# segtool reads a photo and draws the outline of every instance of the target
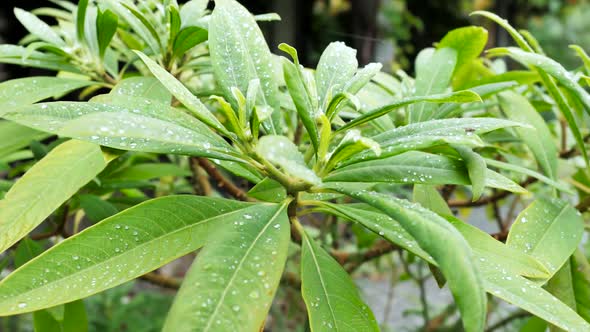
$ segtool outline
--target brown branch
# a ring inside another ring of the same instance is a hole
[[[499,201],[509,196],[514,193],[507,191],[500,191],[490,196],[483,197],[476,201],[458,200],[449,200],[448,203],[449,207],[475,207],[487,205],[491,203]],[[529,176],[526,180],[520,183],[520,187],[525,187],[529,185],[538,181],[537,179]]]
[[[224,176],[217,168],[214,164],[207,159],[202,157],[197,158],[199,166],[203,168],[211,178],[215,180],[218,188],[226,192],[233,197],[239,200],[246,201],[251,201],[244,191],[236,185],[229,179]]]
[[[491,332],[508,324],[514,320],[529,317],[531,314],[527,312],[518,310],[520,311],[515,312],[494,324],[486,329],[485,332]]]
[[[190,157],[190,167],[192,175],[191,179],[191,183],[196,194],[203,196],[210,196],[212,190],[211,185],[209,181],[207,176],[199,165],[198,157]]]
[[[354,271],[360,267],[363,264],[369,261],[387,254],[399,249],[400,247],[392,243],[385,241],[381,240],[374,244],[372,247],[361,253],[355,254],[351,254],[339,251],[332,251],[331,253],[334,258],[343,265],[345,266],[345,268],[349,273]]]
[[[175,289],[175,290],[179,289],[181,282],[180,280],[160,274],[153,272],[151,272],[146,274],[139,277],[140,279],[161,287],[171,289]]]

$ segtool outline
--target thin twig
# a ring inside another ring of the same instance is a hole
[[[151,272],[146,274],[139,277],[141,279],[146,281],[150,283],[164,288],[173,289],[179,289],[181,282],[180,280],[160,274],[153,272]]]
[[[210,196],[211,192],[212,192],[211,185],[209,181],[207,176],[199,165],[198,157],[191,157],[189,163],[190,161],[190,167],[192,175],[191,182],[194,190],[197,195],[206,196]]]
[[[387,254],[399,249],[398,245],[385,241],[379,241],[372,246],[372,247],[365,251],[359,254],[351,255],[347,253],[343,253],[338,251],[333,251],[332,254],[335,258],[345,266],[345,268],[349,273],[354,271],[357,269],[363,264],[369,261]]]
[[[251,201],[251,200],[242,189],[241,189],[229,179],[224,176],[217,168],[216,166],[207,159],[202,157],[197,158],[199,166],[203,168],[211,178],[215,180],[218,188],[226,192],[233,197],[239,200],[246,201]]]
[[[527,317],[531,315],[531,314],[525,311],[517,311],[501,320],[487,328],[484,332],[491,332],[508,324],[514,320]]]

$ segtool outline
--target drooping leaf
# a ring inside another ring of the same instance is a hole
[[[391,157],[361,162],[339,168],[327,175],[323,180],[327,182],[375,182],[431,184],[456,184],[467,185],[471,184],[467,170],[462,162],[448,157],[416,151],[410,151]],[[487,169],[485,176],[485,186],[517,192],[524,192],[526,190],[499,174]]]
[[[543,119],[525,97],[513,92],[506,91],[499,94],[499,99],[502,109],[511,120],[522,122],[532,125],[535,128],[515,128],[515,130],[524,143],[529,147],[540,167],[550,179],[555,179],[557,168],[557,149],[547,125]]]
[[[268,135],[262,137],[259,141],[256,147],[256,151],[270,162],[282,168],[287,174],[311,184],[317,184],[322,183],[320,179],[306,164],[303,156],[294,143],[284,136]]]
[[[0,121],[0,157],[3,157],[27,147],[32,141],[46,139],[49,135],[46,133],[42,132],[8,121]]]
[[[227,136],[231,136],[223,126],[198,98],[191,93],[182,83],[175,78],[167,71],[141,52],[136,51],[135,53],[140,57],[152,73],[182,104],[188,108],[195,117],[211,127],[216,129],[221,133]]]
[[[379,331],[378,325],[370,309],[363,301],[353,281],[337,262],[322,249],[314,240],[304,233],[302,241],[301,267],[302,293],[307,309],[311,331],[316,332],[333,330],[340,331]]]
[[[273,121],[266,121],[266,130],[272,134],[281,133],[281,115],[279,111],[278,87],[274,77],[274,64],[271,53],[259,28],[250,12],[235,0],[223,0],[217,2],[209,23],[209,47],[211,55],[213,69],[216,79],[223,90],[227,100],[232,98],[231,88],[236,87],[243,92],[247,91],[249,82],[254,79],[259,79],[261,91],[258,95],[258,103],[270,106],[274,111],[271,116]]]
[[[230,146],[197,121],[182,120],[190,117],[175,109],[153,103],[132,103],[121,107],[119,102],[115,104],[106,104],[90,102],[58,102],[37,104],[21,108],[17,111],[6,114],[5,118],[30,127],[63,136],[70,137],[120,149],[159,153],[172,153],[211,157],[221,159],[240,160],[230,156],[233,152]],[[187,128],[191,122],[197,125],[191,129]]]
[[[420,257],[429,262],[434,264],[432,257],[423,250],[420,247],[412,237],[399,223],[382,212],[370,206],[363,204],[337,204],[321,201],[313,202],[318,206],[317,210],[325,213],[329,213],[359,224],[370,230],[374,233],[379,235],[391,242]]]
[[[511,274],[523,276],[532,278],[545,279],[549,278],[549,272],[543,265],[531,256],[496,240],[488,234],[473,226],[450,215],[444,216],[463,236],[467,240],[475,255],[482,265],[489,263],[487,262],[501,266]],[[486,276],[484,272],[483,276]]]
[[[446,47],[442,48],[430,53],[421,52],[416,60],[416,76],[414,97],[418,97],[440,94],[446,90],[449,84],[456,65],[458,52],[454,49]],[[424,103],[423,102],[411,107],[408,112],[409,114],[408,118],[410,123],[422,122],[431,119],[436,109],[436,105]],[[472,102],[477,100],[468,100]]]
[[[79,68],[67,62],[63,57],[53,54],[48,54],[37,51],[33,51],[31,52],[24,47],[15,45],[0,44],[0,63],[4,63],[15,64],[23,66],[59,71],[65,71],[75,73],[79,73],[81,72]]]
[[[74,90],[94,84],[95,82],[55,77],[26,77],[7,81],[0,83],[0,116],[6,112],[16,107],[35,103],[42,100],[53,97],[60,96]]]
[[[500,55],[507,55],[526,66],[539,68],[556,79],[561,85],[573,95],[583,104],[586,110],[590,115],[590,94],[578,84],[572,74],[567,71],[560,63],[543,55],[534,53],[526,52],[521,49],[513,47],[508,47],[506,48],[497,48],[489,51],[490,54],[495,56]]]
[[[36,16],[26,11],[19,8],[14,8],[14,13],[17,18],[20,22],[30,33],[34,35],[38,38],[42,40],[60,47],[64,47],[67,45],[62,38],[46,23],[41,20]]]
[[[557,272],[573,253],[581,240],[583,231],[583,221],[578,212],[566,202],[555,198],[539,198],[521,212],[512,226],[506,242],[510,246],[529,254],[543,264],[552,275]]]
[[[483,192],[485,185],[485,176],[487,171],[487,167],[486,162],[483,157],[476,153],[472,150],[468,148],[460,146],[455,146],[454,148],[459,154],[463,160],[467,169],[468,173],[472,186],[472,201],[478,200],[481,196]]]
[[[47,156],[37,163],[21,178],[14,184],[10,190],[0,202],[0,251],[3,251],[31,231],[56,209],[105,168],[108,162],[100,147],[94,144],[73,140],[62,144],[51,151]]]
[[[180,331],[258,331],[262,329],[275,292],[278,286],[286,260],[290,233],[290,229],[286,211],[287,204],[274,205],[260,204],[249,214],[245,214],[222,230],[209,234],[208,243],[196,259],[188,273],[168,315],[163,331],[175,332]]]
[[[337,184],[324,184],[324,187],[332,189],[362,201],[382,211],[399,222],[402,227],[412,236],[424,251],[431,255],[443,273],[449,285],[461,314],[465,330],[470,331],[482,331],[484,326],[486,311],[486,298],[482,281],[470,248],[462,235],[444,219],[436,214],[416,204],[384,194],[374,192],[357,190],[353,187]]]
[[[481,98],[475,93],[469,90],[464,90],[455,92],[411,97],[405,98],[395,102],[395,103],[369,111],[361,115],[338,129],[339,132],[367,122],[380,117],[396,109],[419,102],[440,103],[447,103],[445,102],[457,103],[481,101]],[[420,111],[423,107],[419,107],[415,110]],[[422,121],[426,121],[425,117]]]
[[[324,108],[329,102],[332,97],[343,91],[358,69],[358,64],[355,50],[347,46],[342,42],[332,42],[327,47],[322,54],[318,63],[315,76],[316,80],[320,107]]]
[[[510,171],[517,173],[524,174],[537,179],[540,181],[550,185],[562,191],[569,193],[573,193],[568,187],[561,183],[555,181],[539,173],[527,168],[518,165],[513,163],[502,162],[494,159],[485,158],[486,164],[489,166]]]
[[[266,215],[275,213],[277,209],[276,205],[264,204],[253,204],[221,199],[196,196],[169,196],[149,201],[128,209],[99,223],[60,243],[18,270],[0,282],[0,315],[10,315],[33,311],[80,299],[118,285],[155,269],[206,244],[212,238],[208,237],[222,227],[248,221],[246,216]],[[33,283],[30,278],[38,278]]]

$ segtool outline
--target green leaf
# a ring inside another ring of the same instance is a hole
[[[141,52],[135,51],[135,52],[143,61],[152,73],[183,105],[188,108],[195,117],[211,127],[218,130],[221,133],[227,136],[231,136],[227,130],[196,96],[195,96],[179,81],[167,71]]]
[[[382,64],[378,63],[369,63],[364,67],[356,72],[356,74],[345,84],[344,91],[345,91],[351,94],[355,94],[359,92],[363,88],[379,73],[382,68]]]
[[[85,307],[83,301],[79,300],[54,308],[33,312],[35,332],[88,332],[88,320]],[[52,311],[57,308],[61,308],[61,316],[57,317]]]
[[[571,259],[571,269],[573,284],[573,292],[575,295],[577,313],[582,317],[587,321],[590,322],[590,264],[582,251],[577,249]]]
[[[283,201],[287,198],[287,194],[285,188],[276,181],[269,178],[265,178],[251,189],[247,193],[249,197],[255,198],[262,201],[273,202],[279,202]]]
[[[567,203],[555,198],[539,198],[520,213],[512,226],[506,242],[510,246],[530,255],[535,258],[545,266],[553,276],[574,252],[581,240],[583,232],[583,221],[579,213]]]
[[[140,276],[201,247],[211,240],[211,235],[222,227],[247,222],[249,217],[271,215],[277,211],[277,206],[268,204],[252,204],[222,199],[193,196],[169,196],[148,201],[128,209],[99,223],[60,243],[13,273],[0,282],[0,315],[12,315],[46,308],[86,297]]]
[[[259,103],[270,106],[274,111],[272,115],[272,121],[267,121],[265,129],[272,134],[281,133],[281,122],[280,103],[278,97],[278,87],[274,77],[273,58],[262,34],[252,15],[244,7],[234,0],[223,0],[217,2],[209,23],[209,46],[214,74],[219,85],[223,90],[227,100],[232,100],[231,88],[236,87],[243,92],[247,91],[249,82],[254,79],[259,79],[261,91],[258,95]]]
[[[347,46],[342,42],[332,42],[327,47],[322,54],[318,63],[315,75],[320,107],[325,110],[332,97],[342,92],[353,77],[358,68],[358,63],[355,50]]]
[[[576,310],[576,300],[573,288],[572,277],[571,264],[569,258],[561,267],[552,277],[547,283],[544,287],[547,291],[551,293],[556,298],[563,303],[567,305],[574,310]],[[550,332],[559,332],[564,330],[558,328],[554,326],[550,326]]]
[[[65,71],[75,73],[80,73],[80,69],[66,61],[63,57],[52,54],[47,54],[33,50],[32,52],[21,46],[1,44],[0,47],[0,63],[4,63],[15,64],[28,67],[41,68],[58,71]]]
[[[450,83],[451,78],[455,68],[458,54],[456,50],[448,48],[441,48],[430,54],[423,51],[419,54],[416,60],[416,76],[414,98],[418,97],[441,94],[446,90]],[[411,107],[408,111],[410,123],[422,122],[431,119],[435,112],[436,106],[431,104],[421,103]],[[470,101],[476,101],[480,98],[474,93],[471,94],[477,96],[474,100],[472,95]],[[430,101],[426,98],[425,101]]]
[[[306,164],[303,156],[294,143],[284,136],[270,135],[262,137],[256,146],[256,152],[273,164],[280,167],[289,175],[311,184],[317,184],[321,183],[321,180]]]
[[[169,5],[167,9],[167,13],[169,18],[169,26],[170,24],[169,33],[170,31],[168,38],[168,47],[170,47],[176,38],[177,35],[180,30],[182,21],[181,20],[180,12],[179,11],[177,7],[173,5]]]
[[[30,145],[31,142],[35,140],[42,140],[48,137],[48,134],[8,121],[0,121],[0,157],[3,157],[20,150]]]
[[[112,179],[139,180],[149,180],[167,176],[184,177],[192,175],[190,171],[174,164],[166,163],[144,163],[124,168],[110,175],[109,178]]]
[[[395,102],[395,103],[372,110],[361,115],[338,129],[340,131],[359,125],[380,117],[396,109],[419,102],[442,103],[448,103],[446,102],[457,103],[482,101],[479,95],[469,90],[456,91],[458,92],[437,94],[425,96],[418,96],[405,98]],[[418,111],[424,108],[421,107],[414,110]]]
[[[96,26],[98,46],[99,56],[102,60],[104,58],[105,52],[117,30],[118,24],[118,17],[111,11],[107,9],[106,11],[102,12],[98,12],[96,20]]]
[[[78,3],[76,14],[76,32],[77,38],[79,42],[84,43],[84,28],[85,24],[86,12],[88,5],[88,0],[80,0]]]
[[[464,27],[452,30],[446,34],[437,46],[438,49],[447,48],[451,48],[457,50],[457,60],[455,68],[455,72],[465,64],[479,56],[483,50],[487,42],[488,36],[487,30],[481,27],[470,26],[468,27]]]
[[[501,55],[507,55],[526,66],[535,67],[545,72],[555,78],[562,86],[579,100],[584,106],[588,114],[590,114],[590,94],[579,85],[573,75],[566,70],[560,63],[543,55],[526,52],[518,48],[510,47],[505,48],[498,48],[487,51],[489,54],[494,56]]]
[[[238,220],[232,223],[226,223],[230,226],[208,235],[208,243],[196,259],[188,273],[168,315],[163,331],[191,331],[195,329],[205,331],[258,331],[262,329],[284,268],[290,239],[290,229],[286,211],[287,202],[280,205],[258,204],[252,214],[242,214]]]
[[[452,216],[453,214],[449,207],[447,203],[437,190],[435,186],[430,185],[426,185],[416,184],[413,190],[413,201],[420,204],[426,208],[442,216]]]
[[[157,101],[161,103],[169,105],[172,101],[172,96],[168,90],[161,84],[159,80],[153,77],[140,77],[132,77],[122,80],[115,85],[109,94],[109,96],[116,98],[120,97],[122,99],[116,101],[121,101],[126,99],[129,97],[141,97],[143,98]]]
[[[430,263],[435,264],[433,259],[430,255],[420,248],[413,237],[396,221],[377,209],[365,204],[337,204],[321,201],[314,201],[313,204],[319,207],[316,209],[321,212],[328,213],[359,224],[376,234],[381,236],[390,242],[397,245],[406,250],[422,258]]]
[[[105,201],[98,196],[87,194],[78,196],[80,204],[80,206],[84,211],[87,217],[94,223],[96,223],[102,220],[112,216],[118,213],[118,209],[110,203]]]
[[[42,40],[60,47],[64,47],[67,45],[62,38],[47,24],[41,20],[36,16],[26,11],[19,8],[14,8],[14,13],[17,18],[22,25],[32,34],[38,38]]]
[[[500,242],[496,240],[488,234],[469,224],[450,215],[444,216],[463,236],[467,241],[472,249],[475,257],[479,260],[482,265],[489,263],[495,264],[501,266],[511,274],[523,276],[532,278],[545,279],[549,278],[549,271],[538,261],[529,255],[524,253],[519,250]]]
[[[590,325],[581,318],[576,312],[553,296],[548,292],[534,283],[520,276],[509,274],[505,265],[487,262],[484,264],[480,264],[479,268],[482,272],[486,289],[491,294],[517,306],[537,316],[550,323],[569,331],[585,331],[590,330]]]
[[[359,131],[354,129],[348,131],[344,137],[328,156],[328,160],[325,167],[326,170],[331,170],[341,162],[350,158],[365,150],[371,150],[378,157],[381,153],[381,149],[379,144],[370,138],[363,137]]]
[[[577,56],[582,60],[585,68],[588,73],[590,73],[590,58],[583,48],[578,45],[569,45],[569,48],[575,51]]]
[[[58,102],[37,104],[25,107],[4,116],[8,119],[27,126],[59,135],[87,141],[119,149],[145,152],[183,154],[233,160],[241,160],[232,156],[232,148],[220,138],[213,135],[205,126],[195,121],[198,125],[190,129],[186,127],[191,122],[182,123],[181,112],[172,108],[154,103],[145,103],[144,99],[141,103],[132,103],[126,106],[88,102]]]
[[[199,27],[192,26],[182,29],[177,35],[174,40],[173,49],[173,57],[181,57],[188,51],[195,46],[207,40],[208,36],[208,31]]]
[[[466,241],[457,230],[441,217],[417,204],[413,203],[384,194],[374,192],[357,190],[353,187],[342,184],[325,184],[324,186],[362,201],[382,211],[399,222],[402,227],[412,236],[424,251],[431,255],[443,273],[448,282],[450,288],[461,314],[464,326],[466,331],[482,331],[484,326],[486,314],[486,298],[480,274],[475,264],[472,252]]]
[[[106,167],[107,161],[99,146],[89,143],[72,140],[64,143],[52,150],[47,156],[37,163],[21,178],[13,185],[11,189],[0,202],[0,252],[5,250],[40,224],[49,215]]]
[[[471,184],[466,168],[462,162],[448,157],[416,151],[410,151],[396,156],[362,162],[339,168],[327,175],[323,180],[327,182],[374,182],[432,184],[454,184],[467,185]],[[515,192],[526,192],[523,188],[497,173],[487,169],[485,185],[489,187],[507,190]]]
[[[481,156],[470,149],[462,146],[454,146],[454,148],[459,154],[463,160],[467,169],[468,173],[472,186],[472,200],[474,201],[478,200],[481,196],[484,190],[486,180],[485,179],[487,168],[486,161]]]
[[[314,105],[315,105],[309,92],[310,87],[306,85],[302,66],[299,64],[297,52],[295,49],[286,44],[282,44],[278,47],[292,56],[294,63],[282,57],[284,77],[289,94],[292,99],[300,119],[308,134],[314,150],[317,152],[319,148],[319,136],[316,117],[317,110]]]
[[[136,9],[135,5],[128,2],[123,2],[116,0],[105,0],[101,2],[113,11],[126,22],[127,22],[130,26],[150,48],[154,54],[162,54],[161,49],[162,49],[158,34],[156,32],[150,22]]]
[[[192,26],[196,25],[200,18],[202,18],[205,14],[209,0],[190,0],[183,5],[180,10],[181,23],[181,28],[184,28],[188,26]]]
[[[532,125],[535,128],[515,128],[515,130],[524,143],[528,146],[535,157],[540,167],[550,179],[555,179],[557,170],[557,162],[558,156],[557,149],[546,123],[526,98],[516,93],[507,91],[499,94],[498,96],[503,112],[512,120],[522,122]]]
[[[476,15],[483,16],[495,22],[506,30],[511,36],[515,41],[519,47],[528,52],[532,52],[533,50],[524,38],[511,26],[507,20],[503,19],[495,14],[490,12],[484,11],[474,11],[469,15]]]
[[[42,100],[53,97],[58,97],[74,90],[91,85],[96,84],[95,82],[55,77],[29,77],[25,78],[15,79],[0,83],[0,116],[16,107],[35,103]]]
[[[493,167],[510,171],[517,173],[524,174],[537,179],[540,181],[550,185],[564,192],[573,194],[573,192],[565,185],[555,181],[539,173],[524,167],[511,163],[502,162],[494,159],[485,158],[487,165]]]
[[[14,264],[15,268],[18,268],[37,256],[43,253],[44,249],[39,243],[33,240],[28,237],[24,237],[18,244],[14,253]]]
[[[378,324],[369,308],[362,299],[352,279],[333,258],[326,253],[314,240],[304,233],[302,241],[301,266],[301,290],[307,309],[311,331],[315,332],[332,330],[341,331],[379,331]]]

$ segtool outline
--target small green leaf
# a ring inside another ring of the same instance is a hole
[[[275,181],[269,178],[266,178],[259,183],[247,192],[248,196],[264,201],[271,202],[282,202],[287,198],[287,194],[285,188]]]
[[[465,163],[469,176],[472,186],[472,200],[474,201],[478,200],[481,196],[483,192],[485,185],[485,176],[487,171],[487,167],[486,162],[480,155],[476,153],[472,150],[468,148],[460,146],[454,146],[454,148],[459,154]]]
[[[314,150],[317,152],[319,148],[319,136],[316,117],[316,113],[318,110],[314,107],[314,103],[309,92],[310,87],[306,85],[304,77],[303,69],[299,63],[298,58],[297,51],[293,48],[286,44],[282,44],[278,47],[292,56],[294,63],[282,57],[283,63],[283,67],[284,77],[288,90],[300,119],[308,134]]]
[[[97,39],[98,43],[99,56],[102,60],[104,58],[105,52],[117,30],[118,22],[118,18],[111,10],[107,10],[103,12],[98,11],[96,22]]]
[[[163,331],[168,332],[200,330],[205,331],[258,331],[262,329],[284,268],[290,239],[290,229],[286,211],[287,203],[279,205],[260,204],[249,214],[242,214],[240,218],[219,231],[208,234],[208,243],[196,259],[188,273],[168,315]]]
[[[328,172],[341,162],[350,158],[365,150],[371,150],[378,157],[381,153],[381,149],[379,144],[373,140],[362,136],[359,130],[349,130],[344,137],[329,155],[325,168]]]
[[[272,134],[282,133],[281,122],[280,105],[278,97],[278,86],[274,78],[274,63],[270,51],[260,30],[253,17],[241,4],[233,0],[223,0],[217,2],[209,23],[209,46],[214,74],[216,79],[223,90],[227,100],[231,100],[231,87],[236,87],[243,92],[247,91],[249,82],[253,79],[259,79],[261,91],[258,95],[259,104],[270,106],[274,111],[272,115],[272,121],[266,121],[266,130]]]
[[[324,187],[332,189],[362,201],[382,211],[399,222],[402,227],[415,239],[422,249],[433,257],[447,280],[461,314],[465,330],[470,331],[482,331],[484,326],[486,314],[486,298],[480,274],[476,266],[471,249],[460,233],[443,218],[417,204],[413,203],[384,194],[368,191],[360,191],[344,184],[325,184]]]
[[[259,141],[256,147],[256,151],[264,158],[283,169],[287,174],[311,184],[317,184],[321,183],[321,180],[306,164],[303,156],[294,143],[284,136],[268,135],[262,137]]]
[[[62,144],[51,151],[47,156],[37,163],[21,178],[13,185],[11,189],[0,202],[0,252],[9,247],[31,231],[56,209],[107,166],[107,161],[99,146],[89,143],[73,140]]]
[[[78,41],[82,43],[84,42],[84,29],[86,16],[86,12],[88,5],[88,0],[80,0],[78,3],[76,14],[76,33]]]
[[[43,253],[44,249],[39,243],[33,240],[28,237],[24,237],[18,244],[14,253],[14,264],[15,268],[19,268],[29,261],[42,253]]]
[[[573,292],[575,296],[576,304],[576,309],[580,316],[584,318],[586,321],[590,322],[590,265],[582,250],[577,249],[571,259],[571,267],[573,287]]]
[[[423,51],[419,54],[416,60],[416,76],[414,98],[431,95],[442,94],[448,87],[457,62],[457,50],[446,47],[437,50],[431,54],[426,53]],[[433,117],[436,109],[436,105],[422,103],[413,106],[408,110],[409,118],[409,123],[414,123],[429,120]],[[480,98],[476,95],[477,99],[468,101],[476,101]],[[424,101],[429,101],[426,97]]]
[[[449,207],[447,203],[437,190],[435,186],[430,185],[426,185],[416,184],[413,190],[413,201],[438,214],[442,216],[452,216],[453,214]]]
[[[312,332],[316,332],[333,330],[340,331],[379,331],[378,324],[369,308],[362,299],[352,279],[333,258],[326,253],[314,240],[304,233],[302,241],[301,268],[301,278],[302,282],[301,291],[308,311],[309,323]]]
[[[506,92],[499,94],[499,99],[502,109],[511,120],[522,122],[532,125],[535,128],[515,128],[515,130],[524,143],[528,146],[535,157],[540,167],[550,179],[555,179],[557,170],[557,149],[547,125],[543,119],[525,97],[513,92]]]
[[[118,213],[118,209],[113,205],[109,202],[105,201],[98,196],[87,194],[78,196],[80,204],[80,206],[84,211],[87,217],[94,223],[100,222],[102,220],[112,216]]]
[[[465,64],[479,56],[483,50],[487,42],[488,36],[487,30],[481,27],[471,26],[454,29],[447,33],[436,47],[441,49],[446,47],[454,49],[457,51],[457,62],[455,68],[455,72]]]
[[[135,51],[135,52],[143,61],[152,73],[182,104],[188,108],[195,117],[211,127],[218,130],[221,133],[227,136],[231,136],[227,130],[196,96],[195,96],[179,81],[167,71],[141,52]]]
[[[205,15],[207,7],[209,0],[190,0],[185,3],[180,10],[181,24],[181,30],[189,26],[193,26],[198,25],[199,20]]]
[[[396,109],[419,102],[442,103],[458,103],[482,101],[479,95],[469,90],[465,90],[456,92],[422,96],[410,97],[399,100],[392,104],[378,108],[362,114],[362,115],[347,123],[337,130],[340,131],[359,125],[380,117]],[[416,108],[417,112],[423,108]]]
[[[174,40],[173,47],[173,53],[174,57],[181,57],[188,51],[195,46],[207,40],[208,36],[208,31],[199,27],[191,26],[183,29],[177,34]]]
[[[555,198],[539,198],[520,213],[512,226],[506,244],[531,255],[544,265],[553,276],[574,252],[581,240],[583,232],[583,222],[579,213],[567,203]]]
[[[149,180],[167,176],[184,177],[192,175],[190,171],[174,164],[166,163],[144,163],[124,168],[110,175],[109,179],[139,180]]]
[[[58,77],[28,77],[26,78],[14,79],[0,83],[0,116],[6,112],[17,107],[35,103],[42,100],[53,97],[58,97],[74,90],[95,84],[95,82],[62,78]]]
[[[64,47],[67,45],[62,38],[46,23],[41,20],[36,16],[26,11],[19,8],[14,8],[14,13],[17,18],[22,25],[32,34],[38,38],[42,40],[60,47]]]
[[[590,73],[590,58],[583,48],[578,45],[569,45],[570,49],[573,49],[576,53],[577,56],[582,60],[587,73]]]
[[[317,88],[319,99],[319,104],[322,109],[326,108],[333,96],[343,91],[358,69],[358,63],[355,50],[347,46],[342,42],[332,42],[326,48],[322,54],[318,63],[315,76],[317,84]]]
[[[510,171],[517,173],[524,174],[537,179],[558,189],[564,192],[573,194],[572,190],[565,185],[561,183],[555,181],[539,173],[524,167],[511,163],[502,162],[494,159],[485,158],[486,164],[489,166]]]
[[[277,206],[268,204],[253,204],[221,199],[193,196],[169,196],[148,201],[128,209],[97,224],[61,242],[16,271],[0,282],[0,316],[11,315],[38,310],[69,302],[86,297],[140,276],[201,247],[209,241],[211,235],[222,227],[231,226],[249,221],[247,217],[273,215],[277,210]]]
[[[24,47],[15,45],[0,44],[0,63],[7,63],[36,68],[41,68],[58,71],[65,71],[73,73],[81,73],[79,68],[67,62],[63,57],[53,54],[48,54],[36,51],[31,52]]]
[[[173,43],[181,27],[181,17],[177,7],[173,5],[169,5],[168,8],[169,24],[170,24],[168,40],[169,46]]]

